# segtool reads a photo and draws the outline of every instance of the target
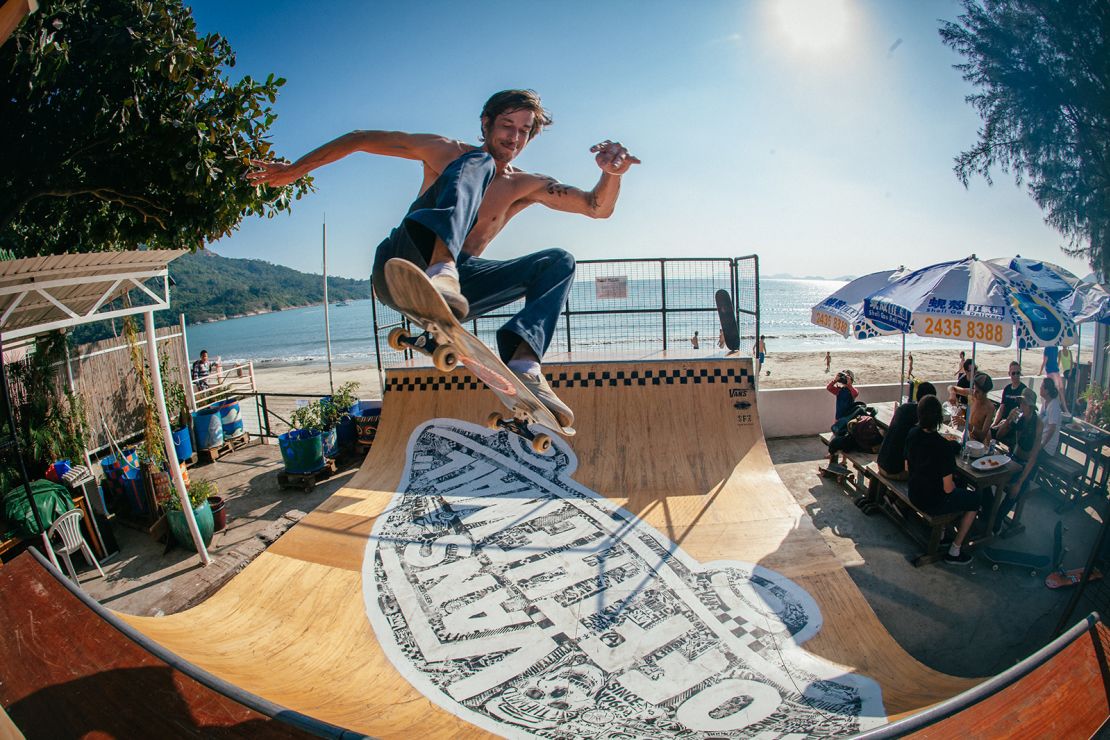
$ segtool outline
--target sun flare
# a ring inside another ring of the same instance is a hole
[[[835,49],[844,45],[848,35],[850,13],[846,0],[771,0],[772,17],[786,41],[793,49],[802,52],[818,53]]]

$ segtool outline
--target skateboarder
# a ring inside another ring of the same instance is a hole
[[[610,217],[619,195],[621,178],[639,160],[618,142],[604,141],[591,148],[602,175],[590,191],[566,185],[548,176],[524,172],[511,164],[531,140],[553,121],[532,90],[507,90],[492,95],[480,113],[481,147],[437,135],[382,131],[353,131],[321,146],[292,163],[253,161],[258,170],[247,176],[251,182],[283,187],[319,167],[358,151],[421,161],[424,170],[421,191],[400,224],[378,247],[373,262],[372,281],[377,296],[388,305],[393,305],[384,277],[384,264],[393,257],[405,258],[423,268],[459,320],[486,314],[524,297],[525,307],[497,331],[497,348],[502,360],[566,427],[572,425],[573,413],[553,392],[539,367],[573,282],[574,258],[563,249],[550,249],[512,260],[494,261],[480,255],[511,218],[532,204],[598,218]]]

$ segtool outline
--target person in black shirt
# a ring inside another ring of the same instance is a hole
[[[895,412],[885,435],[877,457],[878,464],[886,476],[895,480],[905,480],[909,477],[905,465],[905,446],[908,433],[918,422],[918,402],[910,401],[899,406]],[[935,386],[927,381],[917,385],[917,397],[922,398],[928,395],[935,396],[936,392]]]
[[[982,495],[956,486],[954,477],[956,470],[956,458],[960,445],[943,437],[938,432],[943,417],[940,401],[934,396],[926,396],[918,402],[918,425],[911,429],[907,436],[905,452],[910,500],[915,506],[931,515],[954,512],[965,512],[959,523],[956,536],[945,558],[946,563],[962,565],[971,562],[971,555],[960,550],[982,504]]]
[[[1023,391],[1028,387],[1021,380],[1021,364],[1015,361],[1010,361],[1008,370],[1009,382],[1002,390],[1002,399],[992,424],[992,435],[1012,448],[1012,438],[1009,440],[998,437],[994,432],[1009,415],[1014,410],[1019,407]]]
[[[1037,395],[1031,388],[1024,388],[1019,406],[1008,414],[998,426],[999,439],[1010,439],[1009,446],[1013,459],[1022,465],[1022,471],[1005,486],[1006,497],[999,507],[994,525],[995,533],[1000,530],[1008,515],[1035,479],[1039,463],[1042,459],[1043,430],[1044,425],[1037,412]]]

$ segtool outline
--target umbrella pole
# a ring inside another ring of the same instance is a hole
[[[968,402],[964,418],[963,443],[966,445],[969,435],[969,424],[971,413],[971,396],[974,391],[975,385],[975,377],[978,373],[978,368],[976,362],[976,353],[977,343],[973,341],[972,348],[972,366],[975,371],[970,379]]]
[[[902,332],[902,346],[901,369],[900,394],[899,403],[903,403],[905,399],[904,395],[905,391],[906,376],[905,371],[905,356],[906,352],[905,347],[906,332]]]

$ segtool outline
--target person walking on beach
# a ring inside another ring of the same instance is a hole
[[[582,190],[545,175],[527,173],[511,163],[552,120],[534,90],[504,90],[491,96],[480,113],[480,147],[438,135],[366,130],[353,131],[315,149],[293,163],[252,161],[257,170],[246,177],[255,184],[288,185],[317,168],[358,152],[416,160],[424,167],[420,193],[397,228],[379,245],[374,256],[371,280],[376,294],[385,305],[395,306],[384,278],[384,266],[390,258],[404,258],[423,268],[458,319],[474,318],[524,298],[524,307],[496,332],[496,343],[501,358],[553,413],[561,425],[571,426],[574,413],[556,396],[542,373],[540,362],[548,348],[573,281],[576,261],[563,249],[548,249],[516,259],[497,261],[481,257],[489,244],[512,218],[530,205],[539,204],[555,210],[607,219],[614,211],[624,173],[640,161],[618,142],[605,140],[590,149],[602,174],[592,190]]]
[[[699,332],[696,330],[691,338],[691,343],[694,350],[699,349]]]
[[[826,374],[830,372],[831,364],[831,352],[827,350],[825,357],[825,372]]]

